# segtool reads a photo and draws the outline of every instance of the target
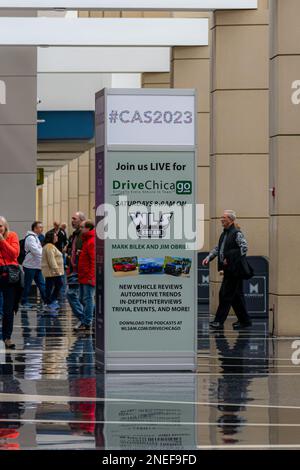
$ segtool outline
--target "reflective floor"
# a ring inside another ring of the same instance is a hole
[[[209,334],[208,323],[209,317],[205,310],[199,313],[198,344],[198,373],[115,373],[103,375],[96,373],[94,365],[94,337],[76,336],[72,329],[75,322],[67,305],[63,306],[56,318],[36,310],[19,313],[16,318],[14,337],[17,349],[8,354],[0,342],[0,449],[155,449],[258,448],[300,448],[300,365],[294,365],[292,359],[294,338],[269,338],[266,322],[255,320],[252,331],[237,333],[231,329],[232,318],[228,319],[224,332]]]

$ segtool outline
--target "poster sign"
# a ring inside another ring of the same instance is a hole
[[[193,146],[195,138],[195,122],[194,99],[192,95],[180,96],[182,95],[152,95],[149,101],[149,95],[112,95],[108,95],[106,119],[107,119],[107,145],[142,145]]]
[[[195,147],[189,148],[192,141],[182,132],[178,148],[163,146],[163,137],[149,128],[151,144],[149,148],[142,132],[129,125],[124,147],[96,146],[97,287],[97,356],[107,369],[116,370],[195,369],[196,352],[196,326],[197,310],[195,249],[191,249],[195,240],[195,200],[196,194]],[[110,134],[108,121],[112,102],[115,109],[122,109],[129,90],[111,95],[108,89],[97,102],[104,104],[105,110],[96,110],[96,114],[104,116],[105,130],[97,135],[106,135],[109,143],[124,142],[122,131]],[[145,109],[160,101],[160,109],[172,109],[171,98],[178,99],[176,94],[156,96],[158,90],[141,90],[134,93],[134,109]],[[191,99],[194,118],[194,94],[182,97]],[[137,145],[128,150],[128,143]],[[152,149],[157,144],[160,148]],[[185,148],[184,141],[189,143]]]

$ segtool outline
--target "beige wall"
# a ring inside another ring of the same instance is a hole
[[[270,186],[275,188],[275,197],[270,196],[270,260],[271,264],[270,287],[270,305],[274,310],[269,328],[278,335],[285,336],[295,336],[300,334],[300,324],[299,320],[300,300],[299,265],[300,256],[299,241],[300,219],[300,189],[299,185],[300,165],[299,155],[300,141],[300,104],[292,104],[292,85],[295,80],[300,80],[300,37],[299,26],[300,2],[296,0],[272,0],[271,5],[272,22],[271,29],[272,45],[270,55],[270,69],[271,73],[270,82],[271,93],[270,138]]]
[[[142,88],[171,88],[171,77],[170,73],[143,73],[142,76]]]
[[[142,87],[162,88],[167,87],[196,88],[198,93],[198,139],[199,143],[198,162],[198,202],[205,204],[205,251],[216,244],[221,231],[219,218],[225,208],[231,208],[237,211],[240,224],[249,242],[250,255],[270,256],[270,280],[271,304],[275,309],[275,324],[271,326],[277,334],[299,334],[300,326],[297,316],[300,306],[299,269],[300,193],[298,179],[300,172],[299,154],[300,142],[300,106],[292,103],[292,83],[300,78],[300,34],[297,20],[300,14],[300,0],[259,0],[259,10],[243,11],[218,11],[211,18],[211,47],[175,47],[172,52],[171,73],[153,73],[143,74]],[[56,216],[69,223],[71,212],[80,209],[93,217],[95,192],[94,151],[90,151],[46,179],[37,207],[38,215],[42,211],[45,224],[49,227]],[[217,304],[220,279],[214,262],[211,266],[211,309],[214,313]],[[143,17],[171,16],[163,13],[117,12],[112,16]],[[83,16],[111,16],[110,13],[82,12]],[[179,13],[173,16],[211,16],[204,13],[186,15]],[[269,54],[269,22],[271,18],[271,46]],[[273,185],[276,189],[276,197],[272,197],[269,190]],[[269,109],[269,82],[271,91],[270,114]]]
[[[10,229],[16,231],[22,239],[30,227],[35,216],[36,210],[36,155],[37,151],[36,132],[37,56],[37,47],[26,47],[0,46],[0,80],[4,82],[6,87],[6,105],[0,104],[0,191],[1,209],[0,213],[8,219],[10,225]],[[1,10],[0,16],[8,17],[21,16],[36,16],[33,12],[6,10]]]
[[[210,246],[215,246],[221,231],[219,219],[224,209],[233,209],[237,211],[239,222],[249,242],[251,255],[269,256],[269,228],[268,224],[269,214],[268,200],[269,188],[269,126],[268,98],[269,88],[268,53],[269,41],[269,13],[267,0],[259,0],[258,11],[219,11],[215,13],[211,31],[212,37],[212,75],[211,98],[212,105],[210,173],[210,215],[211,219]],[[214,313],[218,302],[218,292],[221,280],[214,262],[211,266],[211,312]]]
[[[51,229],[54,220],[67,223],[69,231],[71,228],[70,224],[72,214],[78,210],[84,212],[87,218],[94,220],[95,216],[94,212],[95,200],[95,150],[93,149],[84,153],[78,158],[71,161],[66,165],[47,177],[46,176],[44,184],[39,190],[40,203],[37,206],[37,214],[39,219],[43,221],[46,230]]]
[[[63,223],[69,223],[69,218],[68,201],[69,175],[68,177],[69,171],[69,170],[68,166],[64,166],[60,171],[61,179],[60,177],[61,185],[61,191],[60,189],[61,198],[60,202],[61,206],[60,221]]]
[[[209,250],[209,231],[210,209],[209,191],[210,189],[209,177],[210,171],[210,159],[209,155],[210,151],[210,113],[211,109],[210,102],[210,75],[211,53],[211,46],[207,47],[173,47],[171,74],[171,84],[173,88],[192,88],[196,89],[197,95],[197,102],[198,112],[197,116],[198,122],[198,131],[197,135],[198,149],[197,174],[198,178],[198,188],[197,203],[204,204],[205,232],[203,252]],[[212,14],[203,12],[197,13],[181,13],[183,12],[172,15],[183,17],[199,17],[212,19]]]

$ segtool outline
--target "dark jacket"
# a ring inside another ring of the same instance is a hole
[[[82,233],[80,229],[76,229],[71,235],[69,238],[68,243],[67,253],[68,255],[67,259],[68,269],[68,273],[77,272],[78,270],[78,263],[79,255],[78,251],[81,251],[82,247]],[[74,250],[73,242],[75,238],[75,248]]]
[[[241,253],[240,246],[237,244],[236,239],[237,233],[241,232],[232,224],[228,229],[224,229],[220,237],[218,245],[218,271],[227,270],[230,272],[234,272],[236,266],[239,262],[241,257]],[[228,260],[227,261],[227,266],[224,265],[220,257],[221,253],[221,249],[225,235],[226,239],[223,252],[224,259]]]

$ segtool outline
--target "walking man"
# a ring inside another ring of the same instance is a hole
[[[25,239],[25,258],[23,263],[24,277],[24,287],[22,299],[22,308],[27,309],[34,307],[28,303],[28,299],[33,280],[38,287],[43,302],[45,302],[45,281],[41,271],[42,253],[42,247],[39,236],[43,231],[43,226],[41,221],[36,221],[32,224],[31,231],[27,232]]]
[[[246,255],[248,250],[248,244],[243,234],[235,222],[236,218],[235,212],[231,210],[226,210],[221,218],[221,223],[223,227],[223,231],[220,237],[218,244],[203,261],[203,266],[208,265],[214,258],[218,257],[218,270],[223,276],[223,280],[219,294],[219,304],[214,321],[209,323],[212,329],[222,329],[231,307],[233,308],[239,321],[233,323],[234,330],[240,330],[252,326],[250,315],[249,317],[246,307],[243,290],[243,280],[238,269],[241,257]]]

